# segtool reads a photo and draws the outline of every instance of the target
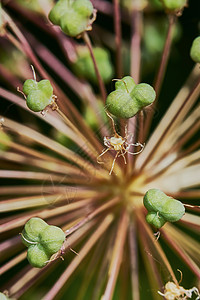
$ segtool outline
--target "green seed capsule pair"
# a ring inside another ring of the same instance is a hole
[[[53,93],[53,88],[51,85],[50,81],[45,79],[38,82],[37,81],[32,79],[29,79],[24,82],[23,89],[23,93],[27,96],[26,99],[27,106],[33,111],[35,112],[39,112],[43,110],[49,105],[53,102],[53,97],[52,99]]]
[[[192,44],[191,50],[190,51],[190,55],[194,62],[195,61],[196,63],[200,63],[200,36],[196,38],[195,38]]]
[[[27,258],[30,264],[34,267],[41,268],[45,266],[50,258],[53,254],[59,251],[62,245],[65,240],[65,234],[59,227],[48,225],[46,222],[39,218],[35,217],[36,218],[32,218],[26,223],[22,233],[22,241],[28,248],[27,254]]]
[[[73,63],[73,68],[75,72],[79,77],[88,79],[94,83],[98,83],[94,66],[91,56],[87,47],[81,46],[80,46],[77,51],[78,57],[74,64]],[[97,65],[101,76],[103,81],[106,83],[110,81],[113,75],[113,69],[109,52],[103,48],[97,47],[93,49],[95,60],[96,58]]]
[[[148,211],[148,213],[146,217],[146,219],[148,223],[153,225],[157,228],[159,228],[163,226],[166,222],[175,222],[181,219],[185,213],[185,209],[183,204],[179,201],[172,198],[168,196],[160,190],[158,189],[151,189],[149,190],[148,190],[144,197],[143,201],[144,205]]]
[[[117,81],[115,85],[115,91],[111,92],[108,96],[106,101],[106,105],[109,112],[115,116],[121,118],[127,119],[132,117],[138,113],[142,109],[146,106],[151,104],[155,100],[156,96],[154,89],[149,85],[145,83],[141,83],[136,85],[132,77],[127,76]]]
[[[186,7],[187,0],[161,0],[165,9],[171,12],[177,12],[183,9],[184,7],[185,5]]]
[[[88,0],[59,0],[50,12],[49,17],[50,21],[55,25],[59,25],[64,33],[70,36],[75,37],[79,35],[83,32],[86,31],[91,24],[91,17],[93,14],[93,7],[92,3]]]

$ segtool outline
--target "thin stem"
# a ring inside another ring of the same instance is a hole
[[[142,12],[138,10],[134,10],[133,8],[131,15],[131,27],[132,31],[131,44],[131,70],[130,72],[136,84],[138,84],[140,80],[140,71],[141,55],[141,51],[140,47],[142,30]]]
[[[147,146],[143,154],[146,156],[141,155],[142,160],[141,164],[141,168],[148,165],[147,164],[151,159],[163,142],[165,137],[174,125],[175,124],[177,124],[178,120],[177,120],[180,116],[180,115],[183,111],[185,109],[191,106],[191,103],[195,103],[194,102],[198,97],[200,89],[200,81],[199,77],[198,80],[195,85],[187,96],[177,109],[174,111],[172,116],[169,123],[169,119],[166,125],[161,132],[158,132],[158,130],[154,133],[154,135],[158,133],[159,138],[158,136],[157,140],[153,135],[152,137],[147,145],[149,149],[147,151]],[[151,139],[154,139],[154,143],[150,143]],[[164,122],[166,120],[163,120],[163,124]]]
[[[137,219],[140,224],[145,230],[149,238],[153,244],[162,260],[163,261],[171,276],[173,280],[177,285],[178,283],[176,277],[170,264],[165,254],[165,253],[158,242],[154,240],[156,239],[155,238],[150,228],[146,223],[146,220],[145,220],[143,215],[139,213],[137,215]]]
[[[117,78],[122,78],[122,49],[121,32],[121,22],[120,11],[119,0],[113,0],[114,4],[114,21],[115,35],[116,53],[116,72]]]
[[[89,37],[87,33],[88,32],[84,32],[82,36],[89,50],[94,66],[97,78],[99,85],[100,90],[102,98],[105,104],[106,98],[106,91],[105,86],[99,71],[96,60],[94,54],[91,42]]]
[[[139,283],[138,264],[138,251],[137,246],[136,233],[135,222],[133,221],[131,221],[129,228],[129,236],[128,234],[129,240],[130,255],[131,271],[131,275],[132,293],[132,299],[134,300],[138,300],[140,299],[139,288]]]
[[[131,13],[131,47],[130,52],[131,50],[131,68],[130,72],[136,84],[138,84],[140,80],[141,55],[141,44],[142,24],[142,13],[140,10],[132,8]],[[133,118],[129,119],[128,124],[128,131],[134,134],[135,138],[136,137],[137,127],[137,115]],[[129,171],[132,171],[133,167],[130,162],[134,163],[135,159],[132,155],[128,155],[128,160],[131,166]],[[140,129],[141,127],[142,129],[143,125],[140,121],[139,123]],[[138,132],[138,134],[140,130],[139,128]],[[141,122],[141,117],[140,120]]]
[[[108,300],[112,299],[113,294],[120,267],[122,261],[123,253],[124,246],[126,238],[128,223],[128,219],[127,212],[125,211],[124,210],[119,221],[118,229],[117,230],[117,234],[114,246],[108,276],[109,276],[108,281],[105,292],[101,299],[104,300]]]
[[[80,221],[72,227],[70,229],[66,230],[66,237],[70,235],[85,224],[86,223],[92,219],[100,213],[108,209],[114,205],[115,205],[119,202],[119,198],[115,198],[103,205],[102,205],[91,213],[85,217]]]
[[[162,56],[159,68],[155,81],[154,86],[156,93],[156,99],[152,105],[151,104],[151,109],[148,113],[145,123],[144,136],[146,137],[150,129],[151,124],[156,105],[160,92],[165,74],[166,69],[170,53],[171,44],[172,44],[173,35],[173,31],[177,20],[176,16],[169,14],[168,19],[168,30],[162,54]]]
[[[98,227],[96,230],[87,241],[79,252],[79,255],[75,257],[57,281],[49,291],[44,297],[43,300],[50,300],[54,299],[56,295],[58,295],[59,292],[63,286],[69,278],[79,265],[80,263],[85,257],[91,249],[110,225],[113,219],[111,215],[108,215]]]
[[[83,148],[85,149],[86,151],[88,147],[89,147],[91,151],[90,153],[96,161],[96,158],[98,154],[98,153],[85,136],[83,135],[82,134],[77,128],[68,118],[61,110],[57,107],[56,111],[62,118],[67,125],[76,133],[79,138],[83,140],[84,144],[84,146],[88,146]]]
[[[185,252],[179,245],[179,244],[175,242],[175,240],[170,238],[169,234],[166,233],[166,230],[162,229],[161,231],[164,238],[168,243],[178,254],[188,266],[195,275],[200,279],[200,269],[198,267],[190,257]]]

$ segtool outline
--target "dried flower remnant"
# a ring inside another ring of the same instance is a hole
[[[161,293],[159,290],[158,293],[162,296],[164,296],[166,300],[172,300],[191,299],[193,295],[193,293],[198,296],[194,299],[196,300],[200,299],[200,295],[198,289],[195,287],[194,287],[190,289],[185,289],[184,287],[177,285],[173,282],[167,282],[165,286],[164,293]]]

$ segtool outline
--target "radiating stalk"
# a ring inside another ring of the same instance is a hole
[[[131,273],[132,294],[132,300],[139,300],[140,298],[139,287],[139,283],[138,264],[138,248],[136,234],[136,225],[134,220],[130,222],[129,229],[129,236],[128,234],[129,240],[129,249],[130,255]]]
[[[94,65],[94,67],[96,74],[99,85],[100,90],[102,98],[105,104],[106,98],[106,91],[105,86],[99,71],[96,60],[94,54],[91,42],[89,37],[87,33],[85,31],[82,36],[86,45],[87,45],[89,51]]]
[[[117,231],[117,235],[116,237],[114,246],[110,265],[108,273],[108,280],[106,288],[104,293],[102,297],[100,298],[103,300],[108,300],[112,299],[113,294],[120,267],[122,261],[124,244],[125,244],[126,237],[128,225],[128,219],[127,212],[123,211],[120,218]]]
[[[43,298],[43,300],[53,300],[62,288],[71,275],[76,269],[81,262],[105,231],[111,223],[113,219],[112,215],[108,215],[98,227],[96,230],[87,241],[79,252],[79,255],[75,257],[60,277],[53,286]]]
[[[116,53],[116,74],[119,79],[123,77],[122,74],[122,52],[121,54],[122,49],[121,32],[121,22],[120,13],[119,0],[113,0],[114,4],[114,21],[115,35]]]

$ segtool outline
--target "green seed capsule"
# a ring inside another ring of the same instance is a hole
[[[38,84],[37,81],[36,81],[32,79],[28,79],[24,82],[23,87],[23,91],[26,96],[33,90],[37,89],[38,88]]]
[[[161,216],[157,214],[159,213],[153,212],[149,212],[146,217],[146,221],[150,224],[156,227],[157,228],[161,228],[166,222],[164,218]]]
[[[50,81],[46,79],[39,81],[38,84],[38,89],[44,93],[47,98],[51,98],[53,93],[53,87],[51,85]]]
[[[46,254],[45,249],[41,246],[43,245],[37,244],[39,245],[33,245],[29,246],[27,253],[27,258],[29,262],[33,267],[40,268],[44,267],[47,263],[49,259],[50,258],[48,254]]]
[[[45,250],[45,251],[51,255],[59,251],[62,245],[65,240],[65,233],[59,227],[53,226],[49,226],[43,230],[40,234],[40,239],[41,243]]]
[[[144,205],[148,211],[148,214],[146,218],[147,222],[153,225],[158,228],[162,227],[163,226],[165,222],[175,222],[179,220],[184,216],[185,210],[184,206],[181,202],[170,197],[164,194],[161,190],[157,189],[150,189],[145,195],[143,201]],[[159,221],[157,217],[159,217]],[[160,221],[160,226],[159,224]]]
[[[44,267],[50,259],[52,255],[60,250],[65,239],[65,234],[60,228],[55,226],[51,226],[41,219],[36,217],[37,218],[31,218],[25,225],[24,229],[22,233],[22,241],[28,248],[27,254],[27,258],[31,265],[35,267],[40,268]]]
[[[127,119],[132,117],[137,114],[139,110],[143,109],[146,106],[152,103],[155,99],[156,95],[154,89],[150,85],[142,83],[137,85],[134,82],[133,78],[127,76],[117,82],[115,85],[116,90],[110,93],[106,99],[106,103],[108,111],[117,117],[123,118]]]
[[[183,9],[186,4],[187,0],[162,0],[162,2],[165,8],[170,11],[178,11],[182,9]]]
[[[143,83],[139,83],[141,84],[136,85],[132,92],[131,93],[137,100],[138,108],[142,109],[145,106],[149,105],[155,100],[156,96],[155,90],[149,84]]]
[[[195,61],[196,63],[200,63],[200,36],[196,38],[195,38],[192,44],[191,50],[190,51],[190,55],[194,62]]]
[[[45,221],[39,218],[35,217],[33,218],[31,218],[25,225],[24,229],[22,233],[22,239],[23,243],[27,246],[33,245],[32,242],[36,242],[38,243],[40,242],[39,233],[45,229],[45,228],[49,226]],[[30,240],[30,244],[29,242]]]
[[[80,46],[77,51],[78,57],[73,66],[74,71],[78,76],[82,78],[86,78],[91,81],[95,83],[99,83],[98,82],[95,71],[93,62],[90,54],[88,48]],[[97,47],[93,49],[94,54],[100,74],[104,82],[106,83],[110,81],[113,75],[113,69],[111,61],[109,52],[103,48]]]
[[[163,206],[162,209],[161,214],[165,220],[166,220],[169,222],[175,222],[181,219],[185,213],[185,209],[183,204],[179,201],[171,198],[169,198]]]
[[[76,0],[72,2],[71,2],[67,0],[59,0],[50,12],[49,17],[50,21],[54,24],[60,26],[63,32],[70,36],[74,37],[79,35],[83,32],[87,30],[87,28],[91,23],[91,18],[90,18],[93,13],[93,7],[92,3],[88,0]]]
[[[52,95],[53,97],[53,88],[49,80],[40,80],[42,81],[38,82],[35,80],[29,79],[24,82],[23,89],[24,94],[27,96],[26,101],[27,105],[31,110],[35,112],[39,112],[43,110],[49,105],[53,102]]]

